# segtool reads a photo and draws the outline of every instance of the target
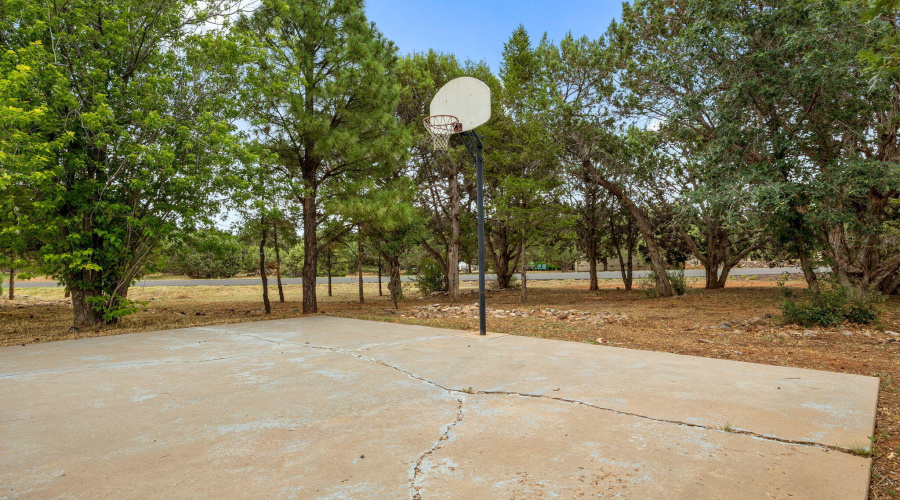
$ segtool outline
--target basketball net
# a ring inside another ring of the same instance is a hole
[[[425,118],[423,121],[433,140],[433,147],[435,151],[447,151],[449,148],[449,142],[450,138],[453,134],[462,132],[462,125],[456,117],[451,115],[434,115]]]

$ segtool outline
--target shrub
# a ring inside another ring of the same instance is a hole
[[[675,295],[684,295],[687,290],[687,285],[684,270],[668,270],[667,274]],[[653,298],[658,296],[658,288],[657,290],[658,280],[657,275],[652,270],[644,279],[640,281],[639,286],[643,291],[644,295],[649,298]]]
[[[435,291],[445,291],[445,278],[438,264],[430,262],[426,262],[419,266],[419,272],[416,276],[415,280],[420,292],[424,295],[428,295]]]
[[[289,277],[294,278],[302,277],[302,271],[304,263],[304,248],[302,244],[297,244],[286,251],[282,251],[282,270],[283,274]]]
[[[236,275],[243,267],[243,247],[233,235],[217,230],[206,230],[189,235],[179,244],[174,246],[171,264],[175,272],[186,275],[193,279],[230,278]]]
[[[258,246],[252,245],[247,245],[242,248],[242,270],[249,275],[257,275],[259,272],[259,259]]]
[[[871,324],[878,321],[878,303],[884,299],[880,294],[860,292],[855,289],[847,288],[832,280],[820,280],[819,292],[815,293],[810,290],[806,290],[799,292],[785,287],[783,279],[778,282],[782,296],[782,314],[785,322],[806,326],[823,326],[828,327],[837,325],[845,321],[858,324]]]
[[[242,270],[249,275],[259,275],[259,263],[260,259],[259,254],[259,248],[258,244],[246,245],[242,247]],[[267,271],[267,275],[274,275],[276,267],[276,253],[273,247],[264,247],[265,263]],[[284,259],[286,251],[282,249],[282,272],[284,275]],[[269,241],[271,244],[271,237]]]

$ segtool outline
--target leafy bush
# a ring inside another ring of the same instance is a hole
[[[419,272],[415,278],[419,291],[424,295],[428,295],[435,291],[445,291],[445,277],[437,263],[430,262],[426,262],[419,266]]]
[[[245,245],[242,249],[242,270],[249,275],[257,275],[259,272],[259,257],[258,246],[254,245]]]
[[[174,273],[185,274],[191,278],[229,278],[235,276],[243,267],[244,254],[242,246],[234,236],[218,230],[207,230],[189,235],[179,244],[173,246],[173,254],[171,263]]]
[[[797,291],[784,287],[784,280],[779,280],[778,284],[781,289],[782,299],[782,312],[784,321],[804,326],[835,326],[845,321],[858,324],[870,324],[878,321],[878,304],[884,298],[878,294],[868,293],[861,293],[854,289],[849,289],[836,282],[828,280],[820,281],[819,292],[815,293],[810,290]]]
[[[304,248],[302,244],[297,244],[289,249],[287,252],[282,252],[282,271],[287,277],[296,278],[302,277],[302,271],[304,263]]]
[[[667,274],[675,295],[684,295],[687,290],[687,285],[684,270],[668,270]],[[653,298],[658,296],[658,279],[656,274],[651,270],[646,277],[640,281],[639,287],[643,290],[644,295],[649,298]]]
[[[139,312],[141,306],[146,306],[147,301],[133,301],[125,297],[115,295],[110,297],[97,296],[95,297],[89,297],[86,299],[88,303],[94,311],[98,312],[105,321],[110,324],[116,324],[120,318]]]

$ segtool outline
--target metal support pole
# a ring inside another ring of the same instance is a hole
[[[479,321],[480,335],[486,335],[486,307],[485,274],[485,245],[484,222],[483,189],[483,147],[481,141],[477,139],[476,144],[476,171],[477,193],[477,213],[478,235],[479,285]]]
[[[483,151],[482,136],[473,131],[467,131],[460,134],[467,149],[475,162],[476,166],[477,208],[478,240],[479,293],[479,325],[480,335],[486,335],[486,306],[485,283],[485,251],[484,228],[483,183]]]

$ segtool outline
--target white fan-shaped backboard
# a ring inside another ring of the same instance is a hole
[[[488,86],[480,80],[472,77],[461,77],[450,81],[441,88],[434,97],[430,106],[430,115],[451,115],[457,117],[462,125],[462,131],[469,131],[487,122],[490,118],[491,113],[490,90]]]

